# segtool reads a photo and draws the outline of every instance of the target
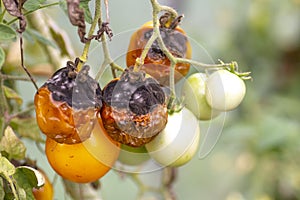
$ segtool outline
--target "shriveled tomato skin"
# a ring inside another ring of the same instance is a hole
[[[37,123],[40,129],[44,134],[60,143],[65,143],[69,144],[78,143],[83,141],[89,138],[95,122],[97,122],[96,117],[97,108],[91,108],[83,110],[75,110],[67,104],[67,102],[56,101],[52,98],[51,93],[46,86],[43,87],[39,88],[35,96],[34,101],[36,109],[36,117]]]
[[[161,130],[163,130],[167,122],[168,113],[167,115],[166,97],[165,93],[157,81],[151,77],[147,77],[144,71],[135,71],[133,67],[125,69],[120,78],[117,78],[108,83],[103,89],[103,105],[101,109],[101,117],[105,128],[112,139],[126,145],[134,147],[140,147],[152,140]]]
[[[169,85],[170,65],[170,61],[162,52],[158,47],[154,47],[153,51],[150,49],[144,61],[144,65],[140,68],[156,79],[160,84],[165,85]],[[173,56],[185,58],[190,59],[192,55],[192,50],[191,45],[187,38],[184,30],[178,26],[176,28],[171,30],[164,28],[162,32],[164,33],[162,36],[166,46]],[[143,50],[150,37],[153,30],[152,22],[147,22],[132,35],[130,40],[126,57],[126,62],[127,66],[131,66],[135,64],[136,59],[140,57]],[[178,63],[175,67],[175,82],[178,82],[182,78],[188,74],[190,68],[190,64],[186,63]],[[172,47],[176,45],[176,48]],[[181,41],[180,43],[177,41]]]

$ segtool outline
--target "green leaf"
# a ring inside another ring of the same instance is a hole
[[[35,39],[41,43],[45,45],[48,45],[54,47],[52,48],[57,48],[56,44],[52,41],[46,38],[38,32],[32,29],[28,28],[27,28],[25,32],[27,32],[29,36],[33,37]]]
[[[36,118],[31,117],[29,118],[16,118],[12,119],[11,124],[10,124],[19,135],[23,137],[29,138],[36,141],[40,142],[44,142],[41,136],[40,131],[40,130],[35,119]]]
[[[5,130],[4,135],[1,140],[0,143],[0,152],[3,151],[7,153],[8,153],[8,158],[11,159],[15,159],[19,160],[24,158],[25,156],[26,148],[22,141],[17,137],[11,127],[8,126]]]
[[[3,86],[3,88],[5,95],[8,99],[14,99],[20,106],[23,102],[23,101],[20,95],[17,93],[12,89],[6,86]]]
[[[28,167],[22,167],[22,166],[16,168],[16,172],[13,174],[13,178],[15,179],[17,184],[16,184],[19,195],[21,191],[22,197],[19,199],[23,199],[34,200],[34,197],[32,193],[32,189],[35,187],[37,187],[38,182],[34,171]],[[24,192],[26,193],[24,196]]]
[[[24,8],[29,11],[33,11],[39,9],[42,4],[45,3],[46,0],[27,0],[23,6],[23,8]]]
[[[5,54],[4,50],[0,47],[0,71],[1,69],[1,68],[3,65],[5,61]]]
[[[15,168],[13,164],[11,163],[10,162],[7,158],[1,156],[1,153],[0,155],[0,175],[3,175],[4,178],[8,178],[14,174],[15,172]]]
[[[13,29],[9,26],[2,24],[0,24],[0,41],[3,40],[11,40],[16,38],[16,33],[14,29]]]
[[[84,11],[84,17],[86,22],[90,24],[92,23],[92,17],[89,7],[88,3],[89,5],[90,0],[81,0],[80,2],[80,6]]]

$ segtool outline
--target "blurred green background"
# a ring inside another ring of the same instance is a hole
[[[181,27],[183,27],[191,39],[193,47],[193,59],[198,61],[211,63],[221,59],[226,62],[237,61],[242,71],[252,71],[253,81],[247,81],[247,93],[245,99],[238,109],[234,110],[211,122],[201,122],[202,134],[207,135],[207,127],[215,126],[220,127],[225,119],[224,127],[220,136],[214,135],[208,136],[213,142],[203,149],[204,140],[198,154],[192,161],[178,170],[178,178],[173,187],[178,200],[197,200],[201,199],[224,200],[242,200],[246,199],[265,200],[293,200],[300,199],[300,161],[299,157],[300,149],[300,82],[300,0],[243,0],[195,1],[166,0],[158,2],[174,7],[179,13],[185,15]],[[151,5],[149,1],[143,0],[130,0],[126,1],[110,0],[109,4],[111,25],[115,36],[109,45],[112,56],[117,63],[124,66],[124,58],[131,33],[144,23],[151,20]],[[138,191],[136,186],[128,177],[121,178],[116,171],[112,171],[101,180],[102,185],[101,194],[104,200],[129,199],[134,199]],[[76,34],[78,30],[71,26],[63,12],[56,8],[48,9],[49,14],[57,16],[57,22],[69,35],[76,55],[80,55],[82,47]],[[44,156],[28,141],[28,155],[36,159],[49,173],[53,173]],[[101,47],[95,43],[88,62],[92,65],[101,64]],[[57,181],[55,199],[62,199],[66,198],[59,180]],[[158,173],[144,175],[146,179],[152,179],[151,183],[160,182]],[[28,99],[32,101],[32,93],[24,92],[23,88],[32,86],[22,83],[21,90]],[[109,81],[103,76],[103,82]]]

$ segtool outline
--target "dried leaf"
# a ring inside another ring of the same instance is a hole
[[[20,21],[20,26],[18,32],[24,32],[26,27],[26,20],[24,16],[21,12],[21,9],[23,5],[26,1],[27,0],[20,0],[19,3],[17,1],[13,0],[2,0],[3,3],[8,13],[13,16],[18,17],[18,18]]]
[[[86,33],[86,29],[85,22],[84,13],[83,9],[80,8],[80,0],[67,0],[68,13],[69,19],[72,24],[73,25],[78,27],[78,34],[81,40],[81,42],[85,43],[86,41],[85,35]]]

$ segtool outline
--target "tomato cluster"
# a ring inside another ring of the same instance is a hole
[[[205,73],[196,73],[189,76],[185,81],[182,90],[183,100],[180,105],[174,106],[174,96],[164,88],[169,85],[170,67],[170,60],[161,49],[158,42],[154,41],[146,56],[144,63],[136,63],[153,32],[153,23],[146,23],[132,35],[126,56],[127,66],[120,77],[112,79],[102,90],[97,81],[88,75],[89,67],[84,65],[81,70],[76,69],[78,65],[68,62],[66,67],[59,69],[37,92],[35,96],[36,115],[38,124],[42,132],[47,136],[46,143],[46,153],[49,163],[58,174],[71,181],[83,183],[94,181],[105,175],[114,165],[117,160],[126,165],[139,165],[151,158],[162,166],[170,166],[177,167],[185,164],[192,159],[198,149],[200,138],[199,120],[211,120],[222,112],[234,109],[240,104],[245,94],[245,86],[243,81],[233,73],[225,69],[216,71],[209,75]],[[181,58],[191,58],[191,46],[184,32],[177,24],[178,18],[174,21],[161,21],[160,33],[167,48],[173,56]],[[175,83],[188,74],[190,65],[185,63],[178,63],[175,67]]]

